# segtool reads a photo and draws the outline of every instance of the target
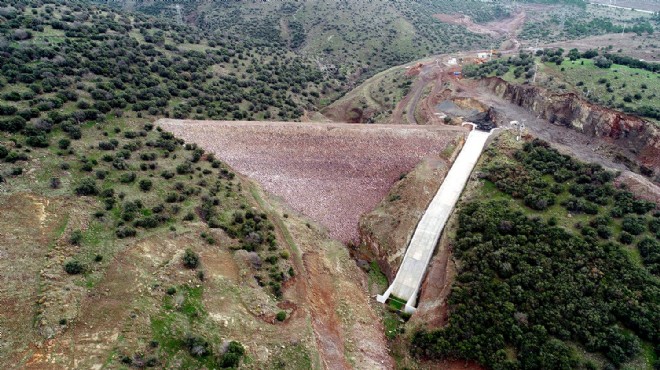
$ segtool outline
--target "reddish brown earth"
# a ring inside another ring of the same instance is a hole
[[[433,17],[445,23],[465,26],[469,31],[480,34],[485,34],[495,38],[508,35],[518,30],[524,22],[526,15],[524,11],[521,11],[516,14],[507,18],[482,24],[476,24],[468,15],[448,14],[434,14]]]
[[[194,142],[214,153],[239,172],[261,183],[267,191],[284,199],[293,209],[310,217],[328,229],[330,236],[345,242],[356,241],[358,235],[357,226],[360,215],[373,209],[402,174],[409,172],[424,158],[440,155],[452,139],[464,133],[462,128],[447,126],[412,126],[258,122],[159,120],[159,125],[189,142]]]

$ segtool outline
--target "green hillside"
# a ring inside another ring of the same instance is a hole
[[[496,3],[487,3],[473,0],[462,2],[436,1],[413,2],[400,0],[391,1],[387,0],[330,2],[318,0],[302,1],[288,0],[284,1],[256,2],[233,1],[213,2],[193,1],[182,4],[185,21],[195,24],[201,28],[222,34],[228,34],[270,45],[279,45],[316,60],[321,64],[337,66],[346,76],[372,75],[381,70],[432,54],[466,49],[485,48],[498,41],[485,36],[468,32],[464,27],[442,23],[432,16],[437,13],[456,14],[465,14],[477,22],[487,22],[508,16],[510,12],[506,6]],[[176,17],[176,8],[168,3],[152,3],[141,5],[126,1],[125,5],[144,12]]]
[[[17,115],[26,120],[41,118],[59,123],[73,118],[77,122],[89,121],[116,110],[131,116],[168,116],[178,118],[251,119],[297,119],[305,109],[313,110],[321,97],[340,88],[336,81],[327,78],[314,66],[279,48],[257,45],[231,37],[209,35],[196,29],[137,14],[128,15],[75,2],[68,6],[23,1],[4,8],[0,28],[3,38],[0,48],[3,54],[0,98],[4,116]]]
[[[412,352],[422,358],[460,358],[474,361],[494,369],[652,369],[658,366],[660,319],[659,295],[660,291],[660,212],[655,211],[655,203],[635,198],[632,193],[615,187],[612,182],[616,175],[596,165],[581,163],[552,149],[547,143],[537,140],[523,144],[506,142],[506,136],[499,136],[498,145],[487,150],[481,165],[485,178],[477,196],[462,204],[459,211],[455,245],[458,275],[449,298],[451,312],[447,327],[433,331],[417,331],[412,337]]]

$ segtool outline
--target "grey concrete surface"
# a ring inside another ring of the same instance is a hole
[[[415,305],[422,281],[443,229],[456,204],[483,149],[488,138],[492,132],[472,130],[459,154],[438,191],[432,200],[417,226],[405,254],[401,265],[394,280],[384,294],[376,296],[379,302],[384,303],[392,295],[406,302],[405,311],[411,313],[415,311]]]

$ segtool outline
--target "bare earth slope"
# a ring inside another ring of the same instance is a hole
[[[282,198],[296,210],[310,217],[328,229],[331,237],[347,242],[357,240],[357,226],[360,215],[373,209],[402,174],[409,172],[424,158],[440,155],[453,138],[464,135],[465,130],[457,127],[432,126],[370,125],[264,122],[193,121],[163,119],[157,122],[163,128],[190,142],[194,142],[211,151],[238,171],[260,182],[266,190]]]

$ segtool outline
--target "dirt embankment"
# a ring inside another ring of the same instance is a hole
[[[359,216],[375,207],[402,173],[408,172],[427,156],[439,155],[455,137],[462,135],[462,129],[457,127],[332,124],[257,122],[160,120],[159,124],[183,138],[196,143],[215,154],[238,171],[260,182],[267,191],[286,200],[294,209],[310,217],[324,226],[332,237],[346,243],[358,241],[357,228]]]
[[[498,96],[530,111],[553,124],[574,129],[592,137],[597,137],[613,143],[624,150],[623,156],[627,157],[630,165],[640,164],[640,172],[660,182],[660,130],[654,123],[646,121],[640,118],[590,103],[572,93],[564,94],[554,94],[546,90],[532,86],[511,84],[497,77],[492,77],[480,81],[483,85],[491,90]],[[618,158],[623,162],[627,158]]]
[[[456,25],[464,26],[471,32],[479,34],[484,34],[494,38],[506,36],[515,32],[520,29],[526,17],[526,13],[523,11],[519,11],[519,12],[507,18],[482,24],[477,24],[468,15],[448,14],[434,14],[433,17],[444,23]]]
[[[440,186],[453,160],[463,143],[464,137],[455,138],[452,145],[443,153],[443,157],[437,157],[427,158],[393,186],[389,193],[374,210],[362,216],[359,223],[360,245],[352,252],[354,257],[359,261],[376,261],[388,280],[392,281],[397,272],[409,241],[423,213]]]

